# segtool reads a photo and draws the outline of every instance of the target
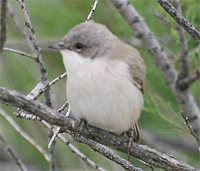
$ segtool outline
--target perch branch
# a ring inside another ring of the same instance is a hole
[[[34,101],[19,93],[15,91],[9,90],[3,87],[0,87],[0,102],[9,105],[15,106],[20,108],[39,117],[47,122],[51,124],[56,125],[61,127],[61,131],[65,131],[67,132],[71,131],[75,134],[79,133],[83,136],[89,139],[93,139],[99,143],[106,145],[112,148],[122,152],[127,153],[128,149],[130,149],[130,155],[146,162],[153,166],[162,168],[168,170],[175,170],[179,171],[183,170],[195,170],[194,168],[184,163],[179,161],[173,157],[146,146],[133,143],[132,144],[131,148],[128,148],[128,139],[123,139],[116,135],[94,127],[89,125],[81,129],[78,121],[72,118],[61,115],[54,110],[45,105],[38,101]]]
[[[66,145],[70,148],[72,152],[77,154],[77,156],[78,156],[85,162],[90,166],[95,169],[101,171],[105,171],[105,170],[95,163],[89,159],[82,153],[72,144],[68,141],[60,134],[58,134],[57,137]],[[51,129],[51,125],[45,121],[43,120],[42,122],[45,127],[49,129]],[[56,130],[57,129],[53,129],[54,133]]]
[[[98,152],[104,156],[105,157],[115,162],[121,166],[126,170],[138,171],[142,171],[143,170],[134,166],[128,161],[122,158],[116,154],[111,150],[110,150],[106,147],[103,145],[96,142],[91,139],[88,139],[84,137],[77,133],[73,133],[71,132],[70,134],[77,142],[86,144],[92,148],[93,150]]]

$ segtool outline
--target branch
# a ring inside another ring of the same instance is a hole
[[[41,94],[43,93],[53,85],[57,82],[61,80],[66,77],[66,72],[64,73],[50,82],[45,84],[44,82],[39,82],[32,90],[27,96],[29,98],[33,100],[34,100],[38,99]],[[41,120],[41,118],[33,115],[31,114],[29,114],[22,110],[18,108],[16,113],[15,111],[14,114],[17,117],[29,119],[34,120]],[[58,111],[58,112],[62,112],[66,107],[68,104],[68,102],[66,102]]]
[[[24,0],[18,0],[16,1],[20,3],[20,6],[22,10],[25,22],[25,24],[28,30],[30,35],[29,39],[30,39],[34,47],[35,52],[37,57],[36,59],[36,63],[40,64],[39,65],[42,78],[40,79],[45,80],[47,79],[46,70],[43,63],[42,58],[38,44],[37,37],[36,39],[35,31],[32,26],[29,16],[28,12],[26,8],[26,4],[25,4]]]
[[[30,35],[29,38],[31,41],[35,51],[36,57],[35,61],[38,65],[40,70],[41,78],[41,82],[45,82],[44,83],[48,82],[47,77],[47,73],[43,62],[40,48],[39,48],[37,39],[35,33],[35,31],[32,26],[27,9],[26,10],[26,5],[24,1],[25,0],[17,0],[17,2],[19,2],[21,9],[22,10],[25,22],[25,24],[28,30]],[[50,91],[48,88],[44,93],[44,98],[45,96],[46,103],[48,106],[52,106],[51,102],[51,98]]]
[[[80,135],[81,134],[76,133],[72,133],[69,135],[73,135],[72,136],[77,142],[86,144],[92,148],[93,150],[98,152],[104,156],[105,157],[115,162],[123,167],[124,169],[134,171],[141,171],[143,170],[134,166],[128,161],[122,158],[116,154],[112,151],[105,147],[105,146],[98,143],[90,139],[87,139]]]
[[[51,161],[50,160],[50,156],[44,151],[42,147],[35,142],[35,140],[30,137],[27,133],[23,131],[19,125],[14,121],[12,117],[11,117],[2,109],[0,109],[0,111],[1,115],[5,117],[5,118],[13,127],[16,131],[30,143],[43,155],[47,162]],[[61,135],[59,133],[58,138],[66,145],[75,153],[85,162],[89,165],[95,169],[99,170],[100,171],[105,171],[104,169],[99,166],[89,159],[75,147],[69,142]],[[46,122],[44,121],[42,121],[43,125],[50,130],[52,129],[52,126]],[[55,129],[52,130],[55,131]]]
[[[190,87],[192,84],[193,83],[198,79],[200,79],[200,68],[196,70],[194,74],[191,75],[184,79],[182,79],[178,81],[177,82],[177,87],[183,90],[184,90]]]
[[[22,52],[14,49],[4,47],[3,49],[4,51],[8,51],[14,53],[24,56],[28,57],[35,60],[37,58],[27,53]]]
[[[182,112],[182,117],[184,118],[185,122],[185,123],[190,131],[190,133],[195,137],[197,135],[194,134],[193,129],[190,128],[192,128],[187,117],[185,115],[183,110]],[[196,138],[197,138],[198,137],[196,137]],[[199,151],[200,151],[200,150],[199,149]]]
[[[177,82],[178,81],[179,81],[185,78],[189,75],[189,56],[187,42],[186,38],[185,31],[181,25],[177,24],[176,25],[176,29],[178,32],[179,42],[180,56],[181,62],[180,69],[179,73]],[[179,0],[170,0],[174,6],[177,10],[177,12],[181,15],[182,15],[182,11],[181,9]]]
[[[67,132],[72,131],[76,137],[78,132],[83,136],[89,139],[93,139],[99,143],[106,145],[112,148],[122,152],[127,153],[128,149],[130,149],[130,155],[140,159],[151,165],[165,169],[170,170],[175,170],[179,171],[183,170],[195,170],[194,168],[184,163],[179,161],[173,157],[150,148],[144,145],[140,145],[133,142],[131,147],[128,147],[128,139],[123,139],[116,135],[94,127],[89,125],[81,129],[78,121],[74,119],[69,117],[65,117],[61,115],[54,110],[45,105],[38,101],[34,101],[19,93],[18,92],[6,89],[7,88],[0,87],[0,102],[5,104],[14,106],[19,107],[24,110],[37,116],[49,123],[54,125],[61,126],[62,130]]]
[[[8,9],[10,16],[14,23],[16,27],[24,38],[25,38],[26,41],[28,46],[32,53],[34,53],[34,48],[25,29],[22,27],[19,21],[19,18],[17,17],[16,16],[13,9],[12,8],[9,2],[8,3]],[[19,44],[18,42],[17,44]]]
[[[92,8],[90,12],[87,17],[86,22],[87,23],[90,19],[95,10],[98,3],[98,0],[95,0],[94,5],[93,3]]]
[[[3,109],[0,109],[0,113],[13,127],[17,132],[31,144],[42,154],[47,162],[49,162],[50,158],[50,157],[40,145],[36,143],[34,139],[31,137],[24,131],[23,130],[15,121],[12,117],[7,114],[6,113]]]
[[[190,23],[179,13],[177,11],[168,1],[164,0],[156,0],[172,17],[175,21],[183,27],[194,39],[195,40],[200,44],[200,34],[192,24]]]
[[[5,145],[8,151],[12,157],[15,161],[16,163],[19,167],[21,171],[27,171],[27,169],[21,160],[18,156],[14,148],[8,143],[6,139],[4,139],[2,135],[0,135],[0,139]]]
[[[74,153],[79,157],[90,166],[95,169],[101,171],[105,171],[105,170],[95,163],[89,159],[82,153],[72,144],[68,141],[60,134],[58,134],[57,137],[66,145],[70,148],[73,153]],[[42,121],[43,125],[50,130],[51,129],[51,125],[48,123],[44,121]],[[56,130],[57,129],[53,129],[54,133]]]
[[[42,119],[50,123],[51,124],[56,125],[62,127],[63,131],[65,131],[70,132],[67,130],[73,131],[74,129],[74,125],[76,125],[76,132],[80,132],[79,122],[77,120],[70,118],[64,117],[66,116],[61,115],[52,109],[45,105],[37,101],[33,101],[29,98],[23,95],[22,95],[15,91],[6,90],[7,89],[3,88],[1,89],[0,88],[0,102],[1,100],[5,100],[6,104],[8,104],[9,100],[11,103],[14,102],[13,105],[18,107],[30,113],[36,114],[38,116]],[[107,156],[103,155],[106,157],[115,161],[119,164],[121,163],[121,166],[125,168],[131,167],[129,168],[133,169],[135,167],[128,162],[126,162],[114,153],[112,155],[109,149],[107,149],[107,154],[111,154]],[[98,151],[98,149],[97,148],[101,147],[101,151],[102,149],[105,154],[105,147],[100,145],[94,150]],[[86,128],[82,131],[84,132],[90,137],[91,137],[90,133],[86,131],[88,129]],[[93,127],[92,127],[92,129],[97,129]],[[12,98],[11,102],[10,99],[10,98]],[[98,135],[98,132],[95,133]],[[1,92],[1,91],[2,90],[4,91]],[[138,170],[137,167],[136,170]],[[27,110],[30,109],[32,110]],[[18,97],[18,101],[17,99]]]
[[[152,58],[155,64],[159,69],[170,89],[172,93],[181,107],[184,112],[185,112],[185,116],[189,119],[191,127],[193,128],[191,128],[196,136],[194,137],[197,138],[197,142],[200,146],[200,111],[194,99],[194,98],[188,89],[184,90],[184,91],[180,89],[176,86],[176,81],[178,77],[178,75],[174,67],[171,65],[166,52],[163,49],[157,40],[153,35],[144,20],[137,12],[128,0],[110,0],[110,1],[117,9],[122,16],[127,22],[135,33],[136,37],[140,37],[143,45]]]

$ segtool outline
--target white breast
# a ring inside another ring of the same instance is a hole
[[[117,61],[109,60],[105,58],[94,58],[96,59],[86,58],[81,56],[77,53],[68,51],[60,51],[63,57],[63,61],[67,72],[67,96],[69,103],[71,107],[73,116],[78,120],[82,118],[86,119],[89,124],[102,129],[120,134],[121,133],[128,130],[138,119],[140,115],[143,104],[143,99],[142,94],[138,88],[131,82],[131,77],[128,71],[128,65],[121,61]]]

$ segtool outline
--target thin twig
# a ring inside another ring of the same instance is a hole
[[[28,46],[32,53],[34,53],[34,49],[33,45],[32,45],[28,35],[26,31],[21,25],[19,21],[18,17],[16,17],[16,16],[13,9],[12,8],[9,2],[8,4],[8,10],[10,14],[11,18],[13,21],[16,27],[24,38],[25,38],[26,41]]]
[[[68,101],[67,101],[56,111],[59,113],[61,113],[68,105]]]
[[[28,30],[30,35],[29,38],[31,41],[33,45],[37,59],[36,57],[35,62],[38,64],[41,76],[41,82],[45,82],[44,83],[48,82],[47,77],[47,73],[43,62],[40,48],[39,48],[37,39],[35,33],[35,31],[32,26],[27,9],[26,10],[26,5],[24,1],[25,0],[17,0],[17,2],[19,2],[21,9],[23,13],[24,21],[25,19],[25,24]],[[45,102],[46,104],[51,107],[52,106],[51,101],[51,97],[50,90],[48,89],[44,92]]]
[[[10,154],[14,160],[16,164],[17,164],[21,171],[27,171],[27,169],[25,165],[24,165],[22,161],[18,156],[18,155],[15,150],[9,143],[6,139],[5,140],[1,134],[0,135],[0,140],[3,142],[7,149]]]
[[[50,157],[49,164],[49,170],[52,171],[56,171],[56,148],[55,150],[56,145],[56,141],[54,141],[51,146],[48,150],[49,150]],[[48,139],[52,139],[51,138],[53,134],[53,128],[52,126],[48,133]]]
[[[177,11],[168,1],[164,0],[156,0],[165,10],[166,11],[171,15],[173,19],[185,29],[194,39],[195,40],[199,43],[200,43],[200,34],[192,24],[190,23],[179,13]]]
[[[44,82],[39,82],[32,90],[27,96],[29,98],[33,100],[34,100],[38,99],[41,94],[46,91],[49,87],[53,85],[57,82],[61,80],[66,77],[66,73],[63,73],[63,74],[56,78],[52,81],[49,84],[48,82],[45,86]],[[40,117],[36,117],[31,114],[29,114],[22,110],[18,108],[16,113],[15,111],[14,114],[17,117],[29,119],[34,120],[39,120],[40,122],[41,118]],[[69,102],[65,102],[65,104],[58,110],[62,110],[60,112],[65,109],[68,103]]]
[[[35,60],[37,58],[27,53],[22,52],[18,50],[13,49],[5,47],[3,47],[3,50],[6,51],[13,52],[11,53],[16,53],[20,55],[28,57]]]
[[[35,52],[37,56],[36,64],[37,63],[38,63],[40,68],[41,78],[43,80],[47,80],[47,77],[46,70],[43,63],[41,54],[40,49],[38,45],[38,42],[36,38],[35,31],[32,26],[29,16],[28,12],[26,8],[26,4],[25,4],[24,0],[17,0],[17,2],[19,2],[21,7],[22,13],[23,11],[23,15],[25,22],[25,24],[28,30],[30,35],[29,39],[30,39],[34,47]]]
[[[58,127],[54,133],[53,132],[53,136],[52,136],[48,145],[48,148],[50,148],[52,144],[55,140],[56,136],[58,135],[61,128],[62,127]],[[70,105],[68,109],[68,110],[65,116],[68,117],[71,111]],[[59,109],[57,112],[60,113],[58,111],[60,111]]]
[[[195,131],[193,130],[191,125],[190,122],[189,118],[186,117],[183,110],[182,112],[181,110],[182,114],[182,115],[185,121],[185,123],[190,131],[191,134],[195,137],[196,137],[196,138],[198,142],[198,137],[195,136],[197,135],[193,132]],[[199,147],[200,149],[200,146]]]
[[[92,8],[90,12],[87,17],[86,22],[87,23],[90,19],[95,10],[98,3],[98,0],[95,0],[94,5],[93,3]]]
[[[175,28],[176,28],[178,32],[179,40],[180,57],[181,61],[180,67],[180,71],[179,72],[177,81],[179,85],[180,85],[181,80],[187,78],[189,74],[189,58],[187,42],[186,38],[185,31],[182,26],[178,24],[177,23]],[[182,15],[182,11],[181,9],[179,0],[170,0],[171,2],[174,6],[179,14]]]
[[[38,90],[40,91],[36,91],[38,92],[34,94],[34,99],[36,99],[44,92],[50,87],[56,83],[57,82],[61,80],[67,76],[66,72],[64,73],[58,77],[54,79],[54,80],[49,83],[48,83],[41,89]]]
[[[4,110],[0,108],[0,112],[3,117],[8,121],[19,134],[23,137],[38,150],[44,157],[47,162],[49,162],[50,158],[49,156],[41,146],[35,142],[36,141],[25,132],[23,130],[14,120],[12,117],[7,114]]]
[[[6,22],[7,16],[6,18],[7,8],[7,0],[1,0],[1,14],[0,18],[1,16],[0,21],[0,54],[1,52],[3,47],[6,40],[6,30],[7,32],[6,26]]]
[[[95,169],[101,171],[105,171],[105,170],[95,163],[89,159],[82,153],[72,144],[68,141],[60,134],[58,134],[57,137],[66,145],[70,148],[72,152],[73,152],[78,156],[85,162],[90,166]],[[51,125],[45,121],[43,119],[42,122],[46,128],[51,129]],[[57,129],[53,129],[54,133],[56,130]]]
[[[76,156],[78,160],[78,162],[80,166],[83,171],[88,171],[88,169],[87,164],[88,166],[87,162],[88,158],[81,158],[80,156],[76,155]],[[74,147],[78,149],[78,148],[75,142],[76,142],[71,135],[67,134],[67,139]],[[97,170],[100,170],[98,169],[99,165],[94,163],[97,167],[93,167]]]

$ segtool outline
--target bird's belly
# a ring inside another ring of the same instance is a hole
[[[75,74],[68,74],[67,83],[67,96],[72,112],[73,116],[78,120],[82,118],[86,120],[89,124],[102,129],[120,134],[121,133],[128,130],[138,119],[140,115],[141,109],[143,105],[143,99],[142,94],[138,88],[133,84],[126,74],[113,75],[113,72],[107,71],[89,70],[83,71]]]

